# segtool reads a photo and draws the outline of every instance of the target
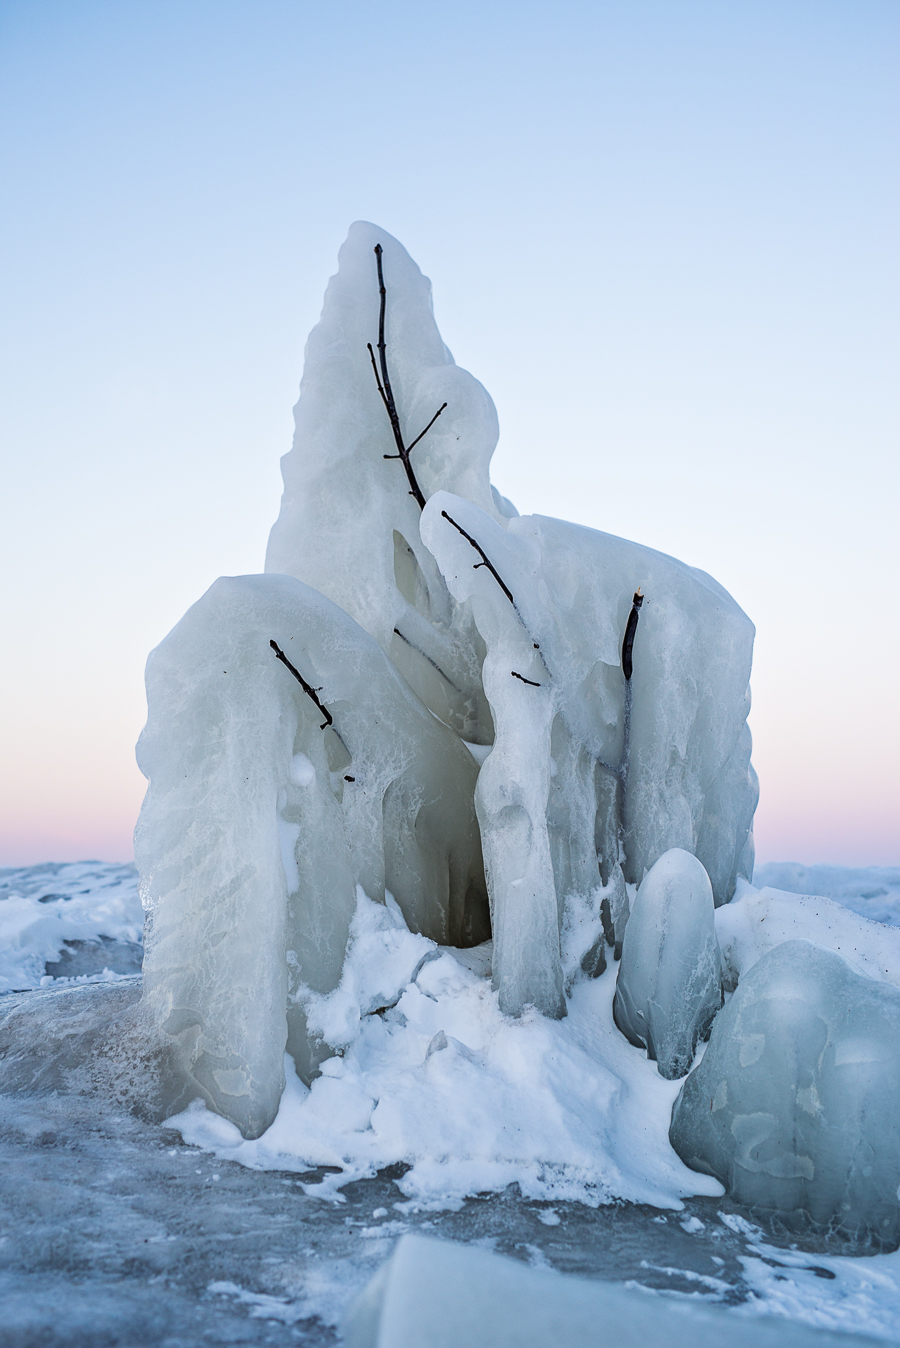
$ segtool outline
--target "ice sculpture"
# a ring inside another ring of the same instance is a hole
[[[148,666],[149,719],[139,757],[151,783],[138,828],[137,851],[148,915],[145,1009],[175,1044],[186,1081],[250,1136],[271,1122],[281,1087],[285,1044],[308,1081],[330,1043],[306,1023],[309,1005],[338,986],[357,886],[378,903],[393,892],[410,928],[442,943],[474,944],[493,934],[493,977],[503,1010],[563,1016],[572,981],[604,967],[602,924],[621,942],[628,914],[627,893],[667,850],[681,847],[703,863],[717,904],[731,899],[737,874],[750,875],[756,787],[746,723],[753,626],[729,595],[706,574],[637,544],[542,516],[523,518],[491,486],[487,470],[498,432],[494,405],[480,384],[454,364],[433,321],[429,283],[397,242],[371,224],[353,225],[308,345],[293,449],[283,462],[286,493],[269,541],[265,575],[218,581],[153,655]]]
[[[733,997],[715,1019],[706,1055],[687,1079],[673,1112],[669,1140],[690,1167],[716,1175],[736,1200],[794,1222],[806,1219],[863,1243],[895,1248],[900,1236],[900,990],[858,973],[839,955],[806,941],[787,941],[762,957],[741,979]]]
[[[664,1078],[675,1079],[688,1073],[700,1041],[708,1035],[713,1019],[722,1004],[722,968],[715,927],[712,887],[701,863],[692,855],[677,847],[663,854],[647,874],[638,890],[625,933],[614,1004],[615,1023],[631,1042],[646,1049]]]

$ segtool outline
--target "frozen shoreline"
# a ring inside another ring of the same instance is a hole
[[[357,1154],[355,1173],[325,1170],[348,1159],[320,1151],[313,1174],[299,1154],[297,1100],[291,1097],[277,1137],[235,1145],[227,1124],[203,1111],[184,1121],[188,1146],[168,1127],[140,1123],[84,1096],[6,1096],[1,1100],[6,1138],[4,1296],[22,1333],[17,1342],[88,1343],[86,1326],[108,1325],[111,1344],[136,1331],[147,1344],[193,1343],[201,1332],[213,1342],[334,1343],[341,1311],[403,1232],[413,1228],[498,1249],[537,1264],[633,1283],[669,1295],[704,1296],[732,1305],[738,1315],[770,1314],[895,1342],[900,1334],[900,1254],[853,1258],[820,1250],[811,1254],[762,1232],[723,1199],[671,1195],[685,1210],[666,1213],[639,1201],[608,1201],[616,1185],[595,1188],[595,1207],[572,1199],[559,1176],[508,1174],[485,1170],[483,1183],[499,1191],[472,1199],[472,1172],[419,1162],[391,1165],[376,1154]],[[102,962],[114,941],[128,942],[135,929],[136,876],[131,868],[82,863],[1,872],[0,894],[18,894],[8,918],[18,935],[5,953],[37,986],[71,988],[93,980],[120,982],[126,975],[102,969],[54,978],[33,967],[43,949],[55,966],[74,943],[81,959]],[[445,954],[423,966],[425,988],[401,993],[416,1004],[401,1037],[425,1050],[438,1032],[420,1017],[456,1015],[459,1024],[427,1060],[438,1075],[434,1124],[461,1081],[497,1090],[484,1055],[467,1048],[473,1007],[490,1017],[482,980]],[[898,871],[838,872],[848,912],[889,901]],[[640,1052],[616,1038],[645,1092],[673,1093]],[[586,987],[585,1022],[602,1015],[613,981],[609,974]],[[567,1035],[578,1045],[578,997],[567,1021],[535,1025],[539,1036]],[[561,1047],[547,1042],[536,1078],[521,1077],[525,1094],[544,1085]],[[351,1092],[365,1087],[361,1065],[346,1053],[328,1091],[349,1075]],[[336,1145],[326,1112],[318,1115],[319,1147]],[[383,1038],[385,1016],[369,1016],[374,1033]],[[376,1044],[370,1046],[368,1072],[378,1069]],[[0,998],[0,1013],[23,998]],[[337,1093],[331,1103],[340,1115],[346,1104]],[[363,1147],[372,1143],[365,1127],[357,1133]],[[410,1127],[432,1126],[419,1114]],[[10,898],[0,898],[0,925]],[[636,1183],[640,1147],[634,1146]]]

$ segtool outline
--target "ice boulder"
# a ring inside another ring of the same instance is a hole
[[[806,1222],[863,1244],[894,1248],[900,1239],[900,990],[856,972],[841,956],[806,941],[788,941],[765,955],[742,977],[733,997],[716,1018],[704,1058],[686,1081],[674,1108],[669,1138],[686,1165],[717,1177],[737,1201],[791,1223]]]
[[[428,712],[372,638],[332,602],[287,575],[219,579],[151,655],[147,671],[149,719],[139,746],[139,761],[150,782],[135,836],[147,922],[144,965],[144,1004],[155,1024],[176,1043],[183,1074],[207,1103],[253,1137],[272,1123],[283,1088],[283,1057],[286,1045],[305,1079],[314,1072],[320,1046],[308,1033],[305,1002],[338,988],[359,888],[382,905],[389,890],[410,929],[436,942],[475,946],[490,934],[479,833],[473,803],[477,764],[461,740]]]
[[[625,933],[613,1009],[616,1024],[632,1043],[645,1048],[664,1078],[672,1080],[688,1073],[700,1041],[706,1037],[722,1002],[722,970],[715,926],[715,911],[710,880],[698,859],[679,847],[665,852],[648,872],[637,892]]]

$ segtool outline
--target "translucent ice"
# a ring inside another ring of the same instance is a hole
[[[156,1023],[178,1043],[183,1071],[210,1105],[255,1136],[275,1117],[283,1085],[285,1043],[304,1077],[314,1070],[316,1047],[308,1038],[304,999],[331,992],[340,982],[348,935],[357,904],[357,886],[382,903],[389,888],[410,927],[436,941],[475,945],[489,933],[480,843],[473,802],[477,763],[459,739],[426,710],[371,637],[333,603],[287,575],[219,579],[150,657],[147,674],[150,717],[139,746],[139,761],[150,782],[135,838],[147,916],[143,998]],[[306,682],[305,689],[272,648],[272,640]]]
[[[686,1081],[673,1111],[670,1138],[676,1151],[690,1167],[717,1176],[737,1201],[793,1221],[805,1218],[818,1227],[834,1229],[855,1240],[894,1247],[900,1237],[900,991],[858,973],[840,956],[806,941],[788,941],[760,958],[741,979],[733,998],[716,1017],[705,1056]]]
[[[710,577],[659,553],[592,530],[542,517],[517,517],[501,524],[462,498],[437,491],[422,512],[421,531],[456,601],[470,607],[486,648],[482,679],[495,726],[495,744],[480,773],[476,801],[483,838],[495,941],[494,970],[503,1006],[515,1014],[530,1002],[549,1014],[562,1013],[563,978],[558,939],[570,896],[597,894],[598,864],[616,917],[623,912],[626,882],[638,882],[663,852],[679,846],[701,858],[719,902],[731,898],[737,873],[752,868],[751,826],[757,791],[746,721],[753,626],[734,602]],[[641,584],[647,594],[635,642],[630,692],[624,677],[619,653],[633,594]]]
[[[649,871],[638,890],[625,933],[614,1005],[615,1022],[632,1043],[647,1048],[649,1058],[656,1060],[661,1075],[671,1080],[683,1076],[690,1068],[699,1042],[705,1037],[722,1002],[721,962],[716,935],[713,897],[709,879],[700,861],[680,848],[665,852]]]

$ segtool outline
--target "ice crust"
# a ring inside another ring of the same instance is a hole
[[[736,993],[715,1020],[706,1054],[687,1080],[674,1109],[670,1137],[676,1152],[693,1168],[717,1176],[738,1201],[794,1222],[806,1219],[819,1228],[834,1230],[859,1242],[894,1248],[900,1237],[900,990],[857,973],[841,956],[807,941],[786,941],[762,957],[741,978]]]
[[[700,1041],[705,1038],[722,1003],[721,961],[716,934],[712,888],[701,862],[682,849],[670,849],[654,864],[638,889],[624,937],[614,1005],[615,1023],[632,1043],[645,1047],[665,1078],[674,1080],[688,1073]]]

